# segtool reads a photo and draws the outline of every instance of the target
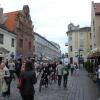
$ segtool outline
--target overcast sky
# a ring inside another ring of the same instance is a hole
[[[60,44],[62,52],[65,53],[67,51],[67,47],[65,47],[65,43],[67,42],[67,38],[66,31],[68,30],[67,27],[70,22],[74,23],[76,25],[80,24],[80,27],[89,26],[90,26],[91,20],[91,0],[0,0],[0,5],[4,10],[4,12],[16,11],[17,10],[22,10],[24,4],[25,6],[25,4],[29,5],[30,9],[30,12],[31,18],[33,22],[34,27],[34,31],[38,33],[46,38],[51,41],[53,41]],[[94,0],[94,2],[100,2],[99,0]]]

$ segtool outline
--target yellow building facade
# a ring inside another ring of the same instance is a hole
[[[68,30],[67,34],[68,38],[68,54],[69,62],[72,63],[78,63],[79,61],[79,56],[81,58],[85,58],[85,57],[90,50],[91,48],[90,44],[91,46],[90,41],[90,27],[86,27],[80,28],[79,25],[75,26],[74,24],[70,23],[68,26]]]

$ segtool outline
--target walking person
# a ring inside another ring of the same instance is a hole
[[[0,65],[1,72],[0,70],[1,74],[0,72],[1,76],[0,74],[2,80],[2,84],[1,82],[2,88],[1,86],[2,96],[5,97],[9,97],[10,95],[9,84],[8,84],[10,81],[10,73],[8,68],[6,67],[4,62],[3,61]]]
[[[15,74],[14,76],[15,70],[15,64],[13,60],[12,59],[8,62],[9,72],[10,70],[10,75],[11,79],[15,79]]]
[[[63,76],[63,87],[66,88],[67,86],[68,77],[69,73],[68,66],[64,66],[62,70]]]
[[[20,74],[19,80],[22,80],[20,82],[20,86],[19,84],[20,88],[19,86],[20,93],[22,97],[22,100],[34,100],[34,95],[35,93],[34,86],[33,86],[37,81],[36,75],[34,70],[33,69],[32,63],[29,61],[27,61],[25,65],[25,71]]]
[[[79,74],[79,67],[77,63],[75,63],[75,72],[78,77]]]
[[[73,63],[72,65],[71,63],[71,75],[73,75],[74,67]]]
[[[98,78],[98,85],[100,91],[100,65],[99,63],[97,72]]]
[[[69,62],[68,65],[68,71],[71,67],[71,66]]]
[[[15,68],[17,77],[19,78],[21,72],[22,60],[23,59],[18,59],[16,63],[15,64]]]
[[[0,93],[4,92],[2,90],[4,80],[4,76],[5,74],[3,68],[2,61],[0,61]],[[6,84],[6,86],[7,86],[7,85]]]
[[[62,79],[62,70],[64,66],[63,67],[62,62],[61,60],[57,66],[56,70],[57,70],[58,82],[58,87],[62,86],[61,85]]]

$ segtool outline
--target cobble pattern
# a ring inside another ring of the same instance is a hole
[[[50,87],[47,88],[43,87],[41,92],[40,94],[38,90],[39,80],[38,82],[35,86],[35,91],[36,89],[35,96],[35,100],[98,100],[99,96],[99,92],[97,86],[97,84],[94,84],[90,78],[88,76],[86,71],[84,70],[80,70],[78,77],[77,75],[70,76],[69,74],[68,83],[67,89],[64,89],[62,85],[60,88],[58,88],[57,83],[54,83],[48,86]],[[12,86],[11,89],[11,96],[8,98],[4,98],[0,96],[0,100],[22,100],[20,95],[19,92],[19,91],[16,86],[17,86],[17,82],[15,81],[13,81],[11,85]]]

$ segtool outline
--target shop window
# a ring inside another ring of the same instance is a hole
[[[19,47],[22,48],[23,46],[23,39],[20,39],[19,42]]]

